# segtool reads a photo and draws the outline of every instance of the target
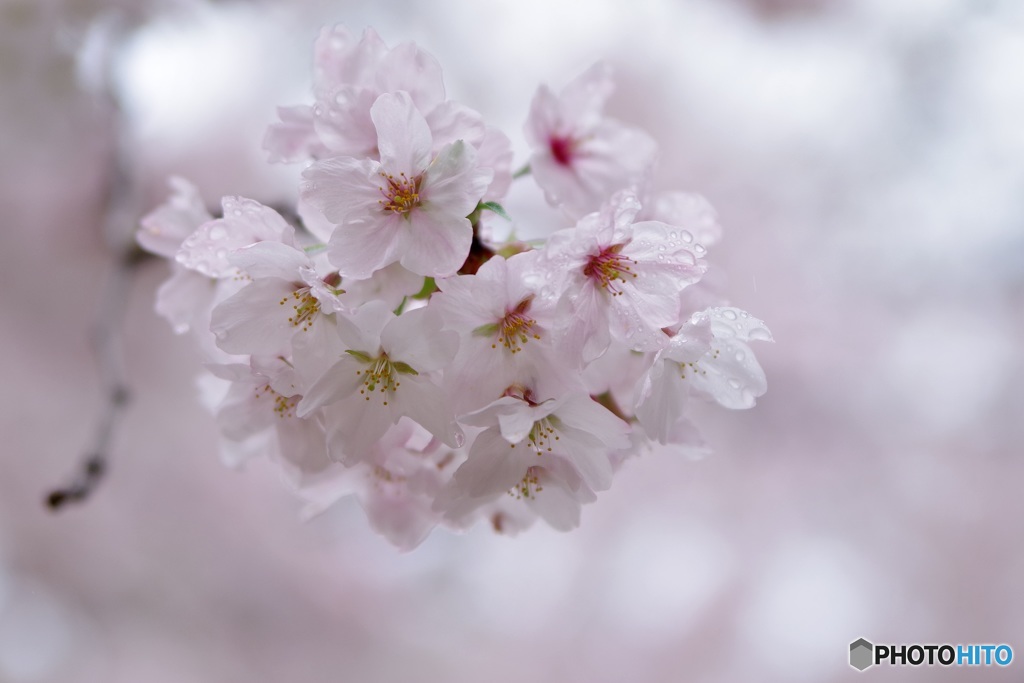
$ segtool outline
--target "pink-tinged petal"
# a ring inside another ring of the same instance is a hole
[[[490,169],[476,167],[476,149],[460,140],[442,149],[426,170],[421,187],[421,200],[440,210],[465,217],[474,209],[490,182],[494,172]]]
[[[448,327],[467,334],[480,326],[493,323],[504,316],[506,303],[503,296],[504,284],[503,279],[485,277],[483,272],[501,270],[503,274],[505,259],[499,256],[495,256],[485,263],[475,275],[459,275],[439,279],[435,282],[441,291],[430,298],[430,306],[439,312]]]
[[[296,413],[298,417],[303,418],[322,407],[352,396],[363,381],[361,373],[366,366],[350,356],[345,356],[328,369],[307,391],[297,406]]]
[[[309,203],[306,199],[299,197],[296,208],[297,213],[301,220],[302,225],[309,231],[318,242],[327,244],[336,226],[326,218],[321,211]]]
[[[610,488],[613,478],[613,472],[607,449],[601,447],[593,442],[598,442],[596,438],[587,439],[589,435],[582,431],[566,427],[561,432],[562,438],[557,444],[557,451],[567,459],[588,487],[596,491],[602,491]]]
[[[336,316],[336,322],[337,332],[344,345],[349,349],[363,352],[373,357],[378,356],[381,346],[381,336],[384,329],[395,317],[391,309],[383,302],[374,300],[363,305],[348,317],[341,315]]]
[[[235,270],[227,258],[230,252],[265,240],[294,244],[295,230],[274,210],[250,199],[239,197],[224,197],[222,204],[224,208],[224,217],[204,223],[182,243],[175,260],[190,270],[195,270],[209,277],[222,278],[234,274]]]
[[[259,354],[272,355],[289,352],[290,341],[297,329],[288,319],[293,313],[290,303],[294,289],[290,283],[274,278],[265,278],[251,283],[213,309],[210,328],[217,340],[218,347],[231,354]]]
[[[583,126],[591,125],[600,114],[615,88],[611,67],[606,62],[598,62],[568,83],[562,90],[559,98],[567,118]]]
[[[475,412],[460,417],[460,423],[467,426],[488,427],[493,427],[499,415],[520,411],[522,410],[523,400],[512,397],[504,396],[492,402],[484,408]]]
[[[306,394],[309,388],[331,367],[342,358],[348,356],[345,352],[346,348],[338,333],[338,321],[345,318],[341,313],[333,316],[323,316],[317,320],[310,330],[293,338],[292,343],[293,356],[291,360],[296,378],[297,390],[293,393]]]
[[[577,218],[597,209],[600,203],[601,189],[594,186],[587,177],[577,173],[574,167],[558,163],[546,152],[535,152],[530,159],[531,174],[537,184],[544,192],[546,201],[553,206],[563,209],[569,216]]]
[[[173,274],[158,288],[155,306],[156,312],[170,322],[176,334],[182,334],[188,331],[194,323],[210,307],[216,292],[216,281],[196,272],[178,267]]]
[[[734,338],[740,341],[773,341],[772,335],[763,322],[740,309],[731,307],[718,307],[708,309],[703,315],[699,313],[694,316],[695,321],[705,316],[709,319],[711,330],[716,339],[729,339]]]
[[[338,299],[349,309],[356,308],[364,302],[375,299],[385,302],[390,310],[397,308],[405,297],[414,295],[421,291],[424,285],[424,278],[404,268],[399,263],[393,263],[375,272],[370,278],[359,280],[350,277],[343,280],[341,287],[346,291]]]
[[[507,195],[512,183],[512,164],[514,156],[509,138],[498,129],[487,127],[482,143],[478,147],[477,164],[483,168],[493,169],[493,177],[484,195],[484,199],[494,201],[501,200]]]
[[[500,398],[508,387],[521,378],[516,373],[515,365],[507,361],[504,349],[493,348],[494,340],[468,336],[460,341],[459,351],[452,363],[445,371],[444,377],[452,397],[454,407],[458,414],[477,410]],[[486,425],[492,424],[489,420]]]
[[[471,497],[477,497],[505,492],[519,482],[525,474],[527,467],[522,461],[522,455],[530,456],[524,446],[513,447],[501,435],[497,429],[488,429],[477,436],[470,450],[469,458],[454,474],[455,483]]]
[[[432,134],[433,147],[437,150],[450,143],[460,140],[474,147],[479,147],[484,140],[485,128],[482,117],[479,112],[454,101],[447,101],[438,105],[426,115],[426,121]]]
[[[606,186],[613,183],[620,187],[629,182],[637,182],[649,171],[657,156],[657,144],[648,134],[640,129],[622,124],[607,118],[594,131],[590,142],[584,146],[585,152],[591,153],[597,158],[602,158],[612,161],[617,171],[604,175]]]
[[[656,267],[678,266],[680,268],[667,268],[667,272],[676,272],[680,279],[688,279],[699,278],[705,269],[701,261],[707,250],[692,241],[687,242],[680,228],[656,221],[642,221],[632,225],[632,241],[621,250],[623,254],[639,261],[645,261]]]
[[[524,403],[520,410],[498,414],[499,428],[503,438],[510,443],[518,444],[528,436],[539,416]]]
[[[400,489],[401,493],[384,494],[379,491],[360,497],[359,501],[365,512],[372,529],[383,536],[398,549],[404,552],[411,551],[422,543],[439,521],[436,514],[429,510],[429,501],[423,501],[410,492]]]
[[[366,28],[358,42],[348,28],[341,25],[323,28],[314,45],[314,89],[318,93],[333,89],[342,84],[368,86],[372,84],[374,76],[382,60],[388,51],[386,44],[372,28]]]
[[[346,157],[334,157],[317,162],[303,172],[304,181],[300,188],[302,199],[323,213],[328,220],[336,224],[379,212],[382,196],[380,192],[380,164],[370,159],[358,159]]]
[[[605,352],[611,342],[610,324],[607,306],[601,305],[601,299],[604,295],[588,281],[583,288],[574,302],[575,306],[571,323],[569,328],[570,332],[566,339],[570,349],[574,350],[578,349],[584,363],[590,362]]]
[[[392,49],[382,61],[376,75],[376,86],[379,92],[405,91],[410,95],[412,100],[421,111],[430,111],[446,100],[441,66],[433,56],[418,47],[413,43],[403,43]]]
[[[393,360],[405,362],[418,372],[423,373],[441,369],[451,362],[457,351],[459,342],[457,333],[442,329],[442,321],[431,305],[410,311],[391,319],[380,334],[381,346]]]
[[[700,195],[676,191],[667,191],[656,195],[645,211],[649,219],[680,227],[680,239],[685,242],[691,241],[709,248],[720,240],[722,232],[717,213],[708,201]]]
[[[328,431],[328,449],[331,459],[349,465],[368,460],[372,455],[373,447],[396,420],[390,411],[374,401],[367,401],[356,395],[324,409]]]
[[[670,339],[669,346],[664,349],[659,357],[669,359],[679,363],[697,362],[710,348],[713,336],[708,318],[704,316],[700,318],[694,316],[694,320],[689,321],[681,326],[680,330]]]
[[[271,427],[274,415],[272,407],[273,395],[264,394],[256,384],[251,375],[245,380],[234,382],[216,412],[217,423],[221,432],[226,438],[236,441],[242,441],[252,435]]]
[[[300,488],[308,483],[317,479],[319,475],[333,465],[327,453],[326,434],[322,426],[315,420],[305,420],[294,417],[275,417],[275,428],[279,448],[275,460],[282,469],[286,478],[293,487]]]
[[[541,148],[546,151],[551,137],[555,135],[566,135],[571,132],[564,128],[562,112],[558,99],[547,86],[542,85],[537,90],[531,102],[530,110],[527,121],[524,127],[524,134],[530,146],[534,148]]]
[[[358,279],[370,278],[376,271],[391,265],[399,259],[402,235],[406,228],[406,218],[397,214],[377,220],[359,220],[339,226],[332,235],[328,245],[328,258],[344,278],[350,277]]]
[[[292,282],[299,281],[299,271],[311,263],[309,257],[301,250],[283,243],[264,241],[240,249],[229,254],[227,258],[228,262],[241,270],[253,279],[268,278],[276,278]]]
[[[554,529],[564,532],[577,528],[580,524],[581,512],[580,500],[570,492],[555,478],[541,476],[540,481],[543,490],[538,491],[530,498],[526,498],[526,504]]]
[[[280,121],[269,125],[263,140],[263,148],[268,154],[268,161],[272,163],[293,163],[323,157],[327,151],[314,129],[313,110],[308,104],[288,107],[278,107],[277,111]]]
[[[671,437],[679,420],[683,418],[687,404],[688,388],[679,376],[680,369],[677,363],[670,361],[656,361],[650,370],[642,377],[638,391],[638,403],[635,409],[637,419],[650,437],[663,444],[674,442]]]
[[[629,446],[628,434],[630,430],[629,425],[588,396],[580,394],[572,394],[563,399],[554,413],[562,423],[593,436],[610,449],[622,449]]]
[[[753,353],[747,345],[734,339],[716,339],[712,344],[712,350],[701,359],[691,373],[687,373],[687,379],[695,390],[708,396],[726,408],[735,409],[747,409],[755,406],[756,398],[767,392],[767,382],[764,372]]]
[[[403,172],[409,179],[416,178],[427,166],[431,157],[432,137],[426,121],[406,91],[387,92],[379,97],[371,108],[371,116],[378,134],[378,148],[380,152],[381,166],[389,173],[396,176]]]
[[[400,260],[401,264],[410,271],[421,275],[433,277],[446,277],[455,274],[463,264],[469,253],[472,240],[472,228],[469,220],[464,217],[432,210],[428,207],[421,207],[410,215],[409,224],[403,232],[404,253]]]
[[[377,132],[370,114],[370,109],[378,96],[375,90],[347,85],[343,85],[320,97],[312,109],[312,118],[315,134],[325,148],[336,155],[359,158],[370,157],[377,158]],[[328,156],[322,153],[319,157]]]
[[[135,236],[142,249],[167,258],[173,258],[184,240],[202,224],[213,219],[197,189],[191,182],[179,177],[173,177],[169,180],[172,190],[171,198],[141,219],[141,226]]]
[[[400,414],[411,418],[448,446],[455,448],[460,446],[465,437],[455,421],[455,416],[444,392],[430,381],[421,376],[401,375],[398,379],[401,385],[395,391],[389,403],[393,403],[393,414]]]

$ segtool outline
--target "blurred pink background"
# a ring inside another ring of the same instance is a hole
[[[1024,658],[1024,462],[1024,353],[1024,6],[1014,0],[594,0],[364,4],[307,0],[232,4],[114,0],[1,0],[0,10],[0,350],[8,389],[0,398],[0,682],[130,683],[375,681],[510,682],[941,680],[1021,680],[1020,661],[1005,669],[876,668],[860,674],[846,664],[849,642],[1008,643]],[[612,113],[647,128],[662,145],[659,185],[704,193],[720,212],[726,239],[712,254],[733,303],[767,321],[777,343],[754,348],[769,377],[769,393],[748,413],[705,410],[702,425],[716,453],[698,462],[667,449],[628,463],[609,492],[584,511],[583,528],[566,536],[540,526],[512,540],[482,528],[461,537],[439,529],[417,551],[401,555],[373,533],[354,502],[303,525],[299,504],[265,462],[234,472],[218,462],[215,425],[195,399],[198,354],[151,311],[165,265],[147,264],[133,281],[121,338],[133,400],[113,443],[110,473],[92,500],[53,516],[41,504],[47,490],[66,481],[93,437],[102,390],[89,339],[117,247],[129,240],[134,218],[163,199],[171,172],[195,180],[212,206],[225,193],[284,203],[294,196],[298,168],[265,165],[259,143],[276,105],[308,102],[310,47],[321,24],[373,25],[390,44],[412,38],[439,58],[450,94],[506,131],[525,160],[521,129],[532,92],[541,81],[558,87],[598,58],[610,60],[619,77]],[[124,172],[122,213],[108,218],[108,192],[118,163]],[[103,96],[103,63],[123,113]]]

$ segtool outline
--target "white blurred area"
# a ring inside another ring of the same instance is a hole
[[[1007,642],[1024,656],[1024,462],[1024,353],[1024,5],[1017,0],[581,0],[210,3],[113,0],[0,0],[0,343],[7,390],[0,398],[0,682],[203,683],[214,681],[689,682],[897,680],[966,681],[960,670],[852,670],[846,663],[849,642]],[[133,402],[115,441],[109,477],[88,503],[52,516],[41,505],[46,490],[65,481],[92,436],[101,390],[88,340],[115,246],[128,239],[132,221],[106,221],[108,195],[119,162],[129,206],[140,214],[163,198],[171,172],[194,180],[212,205],[225,193],[284,203],[293,197],[298,169],[264,164],[260,141],[276,106],[308,101],[310,46],[321,24],[373,25],[390,44],[411,38],[439,57],[450,93],[508,132],[523,160],[521,126],[537,83],[559,86],[598,58],[612,62],[621,83],[611,105],[616,116],[646,127],[662,145],[658,185],[703,193],[719,210],[726,233],[711,262],[727,275],[731,301],[768,322],[777,342],[755,348],[769,378],[769,393],[748,413],[705,410],[700,416],[715,455],[696,462],[667,450],[628,463],[611,490],[585,511],[582,529],[565,535],[540,527],[511,540],[481,529],[462,537],[438,530],[420,549],[404,556],[373,535],[354,502],[303,525],[298,504],[264,463],[236,473],[219,465],[214,426],[194,397],[195,351],[151,311],[163,267],[148,265],[135,281],[122,335]],[[1021,680],[1018,664],[979,673],[979,680]],[[102,95],[110,87],[122,111]]]

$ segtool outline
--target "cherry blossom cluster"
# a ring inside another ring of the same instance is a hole
[[[360,35],[339,27],[322,30],[314,49],[314,104],[281,108],[264,141],[271,161],[305,164],[292,220],[250,198],[224,197],[219,215],[211,214],[193,185],[174,178],[171,198],[143,219],[137,238],[142,247],[171,261],[173,273],[157,292],[156,309],[179,333],[193,334],[207,361],[201,390],[221,429],[223,458],[232,465],[263,456],[278,464],[313,513],[348,495],[358,499],[373,528],[403,550],[417,546],[437,524],[461,530],[482,519],[500,533],[517,533],[539,517],[559,531],[578,526],[581,506],[609,488],[619,465],[654,442],[692,449],[705,447],[690,419],[692,402],[706,399],[732,409],[749,408],[766,389],[765,377],[747,342],[772,339],[763,322],[727,304],[705,283],[707,249],[721,237],[716,213],[699,195],[652,190],[657,147],[648,135],[603,113],[614,83],[608,66],[597,64],[557,92],[542,85],[532,100],[523,133],[533,153],[514,175],[511,141],[471,108],[446,98],[440,65],[412,42],[389,48],[372,29]],[[519,226],[502,205],[513,182],[537,184],[554,218],[545,238],[526,241],[514,237]]]

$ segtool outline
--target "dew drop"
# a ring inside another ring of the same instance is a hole
[[[728,381],[729,386],[734,389],[738,389],[741,387],[741,383],[736,379],[731,377]]]
[[[681,238],[684,242],[688,244],[693,242],[693,235],[688,231],[683,230],[681,234]]]
[[[737,314],[732,310],[728,309],[722,312],[723,317],[729,320],[737,320]]]

